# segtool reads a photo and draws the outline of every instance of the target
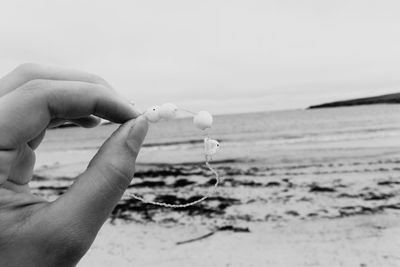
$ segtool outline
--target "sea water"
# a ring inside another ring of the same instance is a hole
[[[305,150],[315,147],[330,149],[340,149],[353,148],[362,141],[362,146],[372,146],[387,145],[388,139],[393,147],[400,147],[400,105],[373,105],[363,106],[308,110],[294,110],[241,114],[232,114],[215,116],[213,127],[210,131],[206,132],[201,131],[194,127],[190,118],[184,118],[150,125],[151,126],[142,151],[144,161],[169,162],[202,161],[202,140],[207,134],[221,142],[221,153],[215,157],[219,160],[233,159],[259,160],[265,157],[271,158],[274,153],[281,156],[286,153],[286,157],[298,153],[300,148]],[[70,152],[86,150],[97,150],[106,139],[118,126],[114,125],[103,125],[93,129],[73,128],[56,129],[48,131],[41,151],[56,150],[62,150]]]

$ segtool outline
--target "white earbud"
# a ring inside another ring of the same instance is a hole
[[[178,109],[177,106],[171,103],[166,103],[162,105],[161,106],[159,109],[159,113],[161,118],[166,120],[170,120],[175,118],[177,114]]]
[[[150,122],[156,123],[162,119],[165,120],[170,120],[175,118],[178,110],[177,106],[171,103],[166,103],[160,106],[153,106],[147,109],[145,113],[143,114],[147,119]],[[219,142],[215,140],[208,138],[204,138],[204,146],[205,164],[208,169],[215,175],[215,180],[214,189],[216,189],[220,181],[219,175],[217,171],[211,167],[210,163],[212,160],[212,156],[216,154],[220,146]],[[211,192],[208,192],[207,194],[200,198],[185,204],[172,204],[161,202],[148,200],[140,196],[133,193],[129,193],[129,196],[143,202],[164,207],[173,208],[185,208],[199,203],[211,196]],[[213,117],[209,112],[205,111],[201,111],[196,114],[190,110],[180,109],[194,115],[193,123],[198,129],[204,130],[211,127],[213,122]]]
[[[205,111],[200,111],[194,116],[193,121],[194,125],[198,128],[202,130],[204,130],[208,128],[211,128],[213,122],[213,118],[211,114],[209,112]]]
[[[219,142],[215,140],[209,138],[205,138],[204,141],[205,155],[207,156],[211,156],[216,154],[217,153],[220,146]]]
[[[154,123],[159,121],[161,118],[159,108],[158,106],[153,106],[149,108],[148,108],[144,114],[148,120],[149,121]]]
[[[167,120],[172,120],[177,116],[178,108],[175,104],[171,103],[166,103],[160,106],[153,106],[147,109],[144,114],[150,122],[156,123],[162,119]],[[190,113],[195,114],[193,118],[193,123],[198,129],[202,130],[206,130],[207,128],[211,128],[213,121],[213,117],[209,112],[205,111],[201,111],[196,114],[189,111],[183,109],[183,111],[186,111]]]

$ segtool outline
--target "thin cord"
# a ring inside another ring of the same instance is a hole
[[[170,204],[161,202],[153,201],[148,201],[141,197],[133,193],[127,193],[126,196],[140,201],[144,203],[160,206],[168,208],[184,208],[195,205],[205,200],[211,196],[211,189],[208,193],[201,198],[192,202],[191,202],[184,204]],[[205,164],[210,171],[215,175],[215,183],[213,187],[214,192],[217,188],[220,182],[220,177],[217,171],[209,164],[209,159],[206,155]],[[186,109],[180,108],[179,109],[181,110],[191,114],[196,115],[197,113],[191,111]],[[206,138],[208,138],[208,133],[206,133]],[[145,113],[140,113],[143,114]]]
[[[194,115],[198,114],[194,112],[186,109],[180,108],[179,109],[181,110],[189,113],[193,115]]]
[[[205,200],[210,197],[212,193],[210,192],[209,192],[201,198],[195,201],[184,204],[171,204],[160,202],[152,201],[148,201],[141,197],[133,193],[128,193],[127,196],[138,200],[144,203],[160,206],[168,208],[184,208],[195,205]],[[207,157],[206,156],[206,161],[205,163],[208,169],[215,175],[215,179],[216,181],[214,185],[213,190],[214,192],[217,188],[220,182],[220,178],[218,172],[214,169],[212,167],[209,163],[209,161]]]

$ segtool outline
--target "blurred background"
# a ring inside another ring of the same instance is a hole
[[[207,110],[215,115],[213,128],[207,133],[221,142],[221,148],[212,163],[224,180],[211,198],[193,207],[175,210],[145,204],[125,196],[115,209],[90,250],[79,266],[400,266],[398,254],[400,247],[400,77],[400,2],[385,0],[295,0],[275,1],[237,0],[189,1],[178,0],[118,1],[3,0],[0,4],[0,72],[3,76],[21,63],[30,62],[61,66],[88,71],[102,76],[123,96],[143,110],[152,105],[172,102],[180,107],[194,111]],[[138,160],[135,178],[128,190],[151,200],[180,204],[198,199],[212,188],[214,177],[204,165],[202,140],[206,134],[193,127],[190,117],[152,125]],[[52,201],[68,189],[104,141],[119,126],[106,124],[93,129],[66,127],[49,130],[38,152],[34,179],[31,186],[34,193]]]

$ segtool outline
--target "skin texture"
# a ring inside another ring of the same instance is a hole
[[[23,64],[0,80],[0,266],[75,266],[89,248],[103,224],[129,184],[134,174],[134,163],[148,129],[147,121],[130,103],[118,96],[108,83],[96,75],[78,71],[34,64]],[[40,144],[47,129],[68,121],[72,121],[84,127],[95,127],[100,123],[99,117],[122,124],[104,144],[90,163],[86,171],[79,175],[71,188],[57,200],[51,203],[30,193],[29,186],[35,162],[35,150]]]

